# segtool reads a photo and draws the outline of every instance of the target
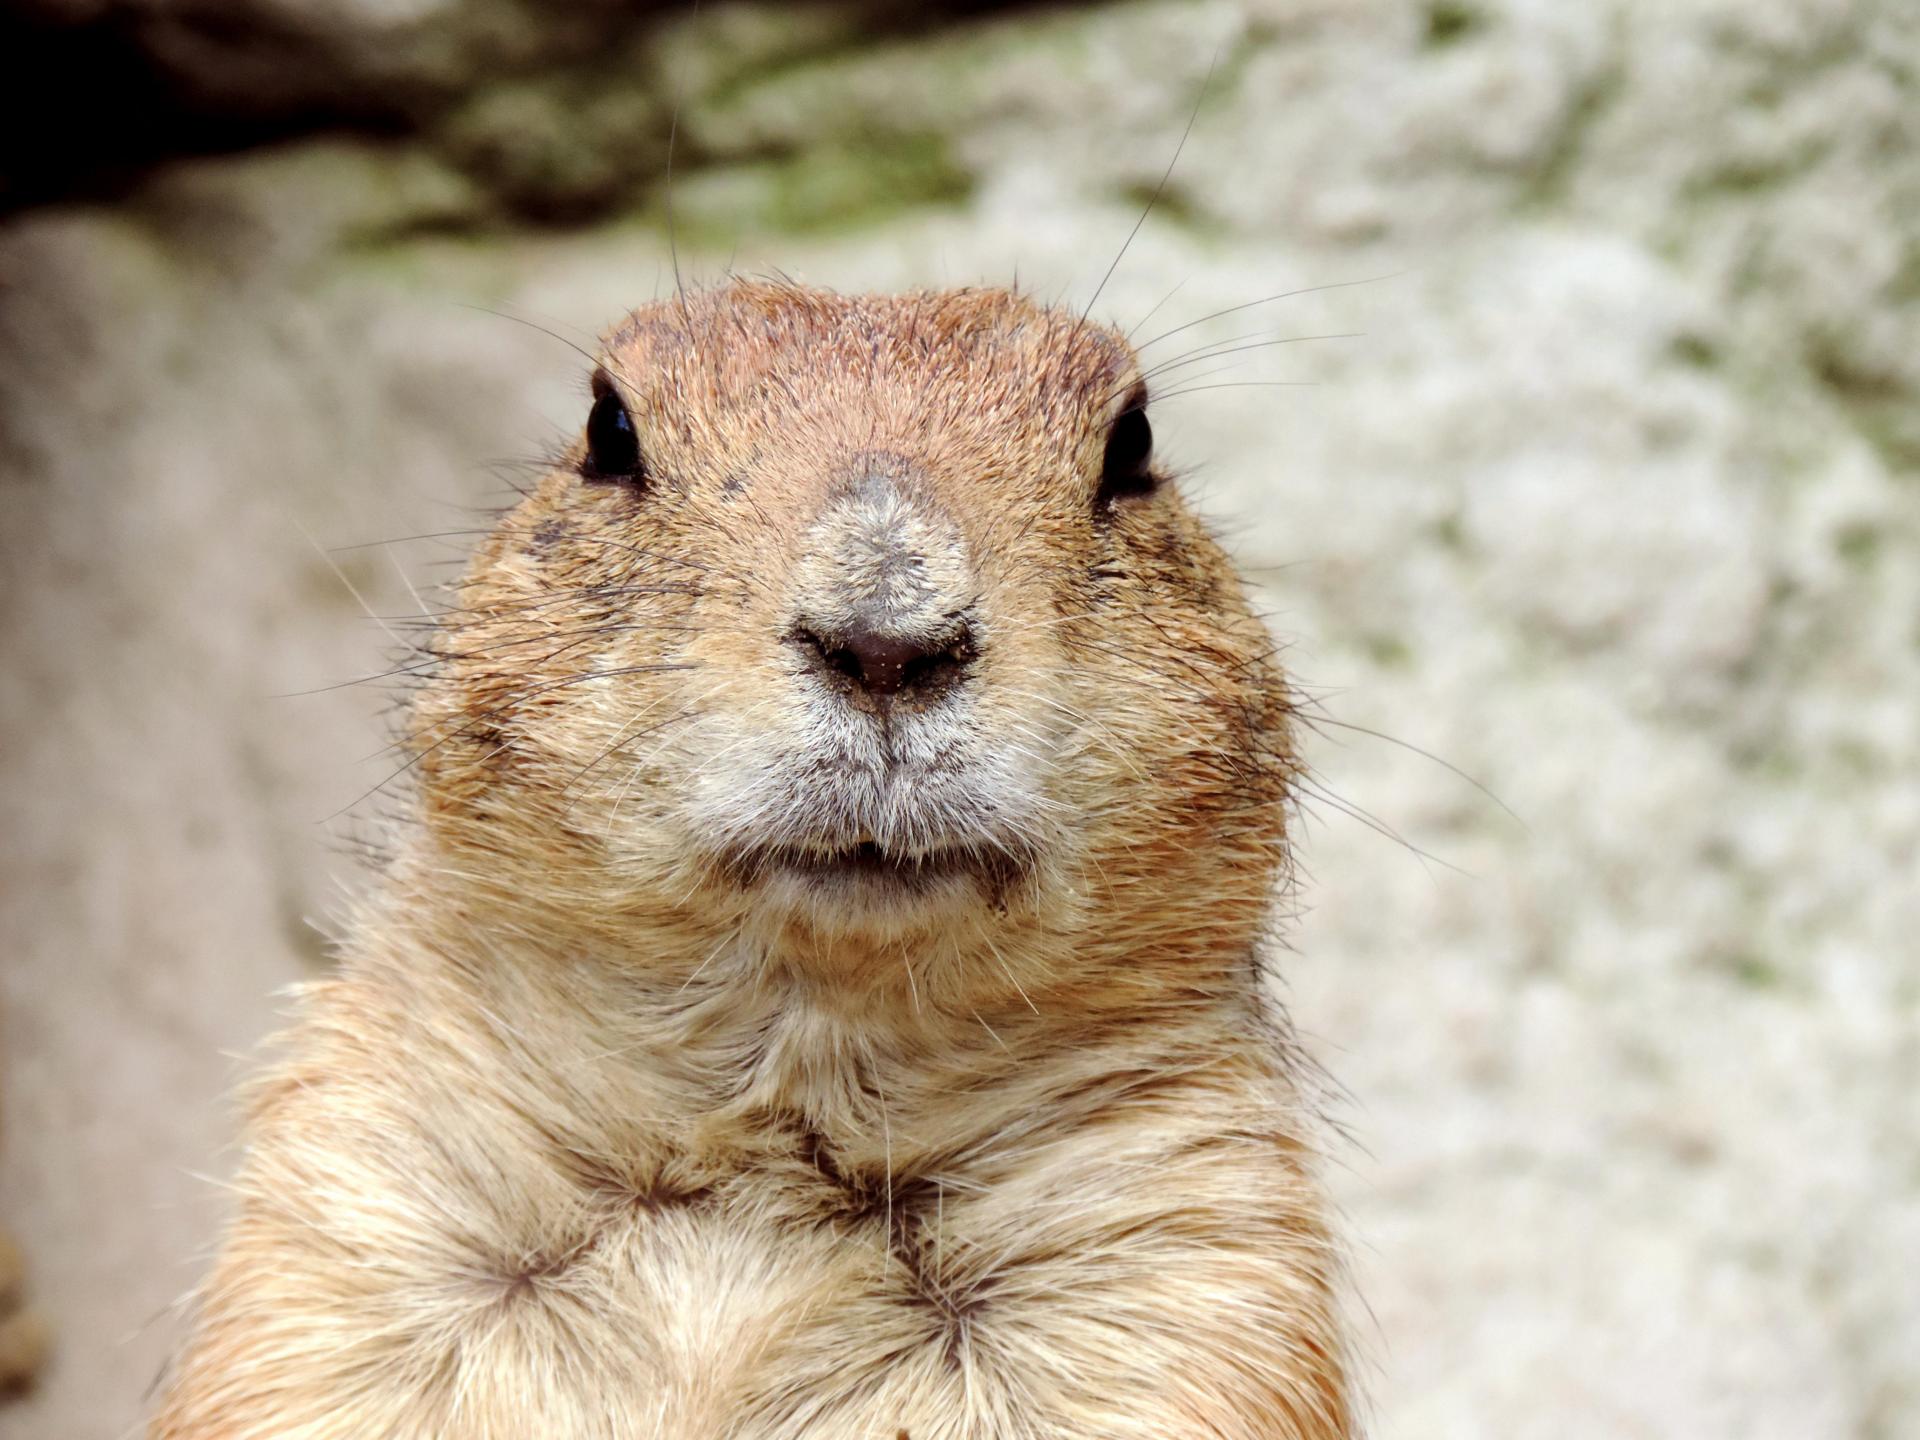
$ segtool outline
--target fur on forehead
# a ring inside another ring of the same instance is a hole
[[[1132,349],[1118,332],[1063,309],[1045,307],[1010,289],[980,288],[884,295],[846,295],[784,281],[740,280],[658,301],[635,311],[607,337],[605,370],[619,382],[628,400],[652,412],[682,410],[676,399],[698,396],[702,411],[744,414],[817,406],[837,392],[870,407],[881,392],[911,405],[922,416],[1014,410],[1039,414],[1050,424],[1083,417],[1096,423],[1122,406],[1139,369]]]

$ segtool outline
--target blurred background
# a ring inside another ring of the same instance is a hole
[[[710,3],[699,13],[597,0],[9,0],[0,15],[0,1216],[55,1345],[35,1388],[0,1411],[6,1436],[112,1440],[133,1431],[220,1213],[243,1058],[277,1022],[284,987],[322,972],[339,897],[366,882],[351,843],[379,815],[390,690],[342,683],[383,669],[394,643],[369,616],[419,613],[526,460],[580,423],[591,335],[671,285],[663,174],[677,96],[673,213],[687,279],[772,270],[843,288],[1009,282],[1078,305],[1092,296],[1202,102],[1173,176],[1098,299],[1100,317],[1225,350],[1156,408],[1157,434],[1243,564],[1324,717],[1302,829],[1308,910],[1291,932],[1285,996],[1312,1050],[1347,1088],[1333,1178],[1352,1238],[1379,1437],[1914,1437],[1920,1419],[1920,5],[1866,0],[1475,0],[1001,5]],[[1264,338],[1352,336],[1236,351]]]

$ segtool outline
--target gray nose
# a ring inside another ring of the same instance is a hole
[[[867,696],[884,709],[899,700],[922,704],[935,702],[963,680],[976,655],[973,631],[962,617],[954,617],[930,635],[878,628],[858,619],[833,634],[806,623],[798,624],[790,637],[812,669],[837,685]]]

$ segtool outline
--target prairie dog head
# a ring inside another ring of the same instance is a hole
[[[1283,803],[1292,766],[1283,683],[1225,559],[1166,479],[1153,450],[1146,376],[1120,334],[998,289],[852,298],[781,283],[740,282],[643,307],[605,339],[574,445],[479,549],[439,643],[445,662],[415,710],[426,822],[460,874],[606,940],[682,937],[695,946],[739,935],[773,954],[883,955],[905,946],[946,957],[955,975],[994,975],[1038,954],[1140,955],[1215,938],[1251,944],[1281,860]]]

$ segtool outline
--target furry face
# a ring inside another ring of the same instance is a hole
[[[416,733],[432,816],[451,845],[478,845],[498,865],[506,827],[549,867],[563,853],[582,905],[622,914],[676,902],[785,950],[826,944],[844,956],[868,945],[996,950],[1030,927],[1070,931],[1095,891],[1106,918],[1149,891],[1161,924],[1200,855],[1218,908],[1221,866],[1245,871],[1226,908],[1262,906],[1274,871],[1288,758],[1281,686],[1225,562],[1153,461],[1143,375],[1119,335],[999,290],[853,299],[779,284],[742,284],[641,309],[606,340],[581,438],[480,552],[444,641],[446,668],[420,706]],[[1157,799],[1150,817],[1113,799],[1145,785]]]

